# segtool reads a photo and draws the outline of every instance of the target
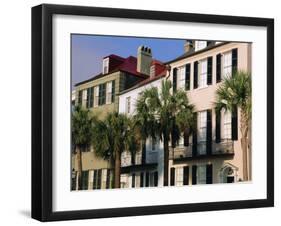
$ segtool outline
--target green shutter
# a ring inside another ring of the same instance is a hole
[[[173,93],[175,93],[177,89],[177,68],[174,68],[173,71]]]
[[[238,68],[237,69],[238,65],[238,49],[236,48],[232,50],[232,76],[235,74]]]
[[[207,83],[208,85],[212,85],[212,66],[213,62],[212,58],[213,59],[212,57],[208,57],[207,60]]]
[[[193,81],[194,84],[193,85],[194,89],[198,88],[198,61],[197,61],[195,62],[194,63],[194,83]]]
[[[197,167],[198,166],[194,165],[192,167],[192,183],[193,185],[197,184]]]
[[[221,113],[222,112],[218,111],[216,113],[216,143],[220,143],[221,141]]]
[[[173,167],[171,168],[170,169],[170,186],[174,186],[175,184],[175,168]]]
[[[189,183],[189,166],[184,166],[183,171],[184,169],[183,178],[183,185],[188,185]]]
[[[185,90],[190,90],[190,64],[186,64],[185,69]]]
[[[234,107],[232,111],[231,125],[232,135],[232,140],[238,140],[238,115],[237,117],[238,112],[237,107]]]
[[[221,65],[221,54],[218,54],[216,57],[216,81],[217,83],[221,81],[221,70],[222,72]]]
[[[208,164],[207,166],[206,164],[206,184],[212,184],[213,182],[213,169],[212,164]]]

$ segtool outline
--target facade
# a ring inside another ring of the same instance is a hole
[[[176,147],[170,147],[169,168],[169,177],[170,185],[202,184],[217,183],[229,183],[243,181],[243,170],[242,149],[240,143],[241,134],[239,129],[240,121],[240,116],[239,109],[233,112],[226,112],[223,110],[216,115],[214,104],[216,100],[215,93],[223,78],[228,76],[232,76],[233,71],[240,70],[251,71],[251,44],[245,43],[209,43],[201,41],[199,43],[195,42],[195,49],[191,46],[184,55],[174,60],[169,62],[173,75],[169,77],[173,83],[173,90],[180,89],[184,89],[190,101],[195,107],[197,121],[196,124],[196,131],[193,135],[183,134],[179,142]],[[248,166],[251,167],[251,159],[249,158]]]
[[[91,109],[89,110],[100,119],[104,119],[108,113],[119,110],[119,93],[128,89],[145,80],[150,78],[150,71],[156,61],[152,59],[152,52],[150,48],[142,46],[138,48],[137,58],[130,55],[127,59],[113,54],[103,58],[103,62],[102,73],[99,74],[88,80],[79,83],[75,85],[75,91],[73,92],[72,103],[78,104],[85,108]],[[109,161],[97,157],[92,147],[88,151],[82,153],[82,190],[93,189],[103,189],[112,187],[113,173],[112,167]],[[77,155],[73,151],[72,158],[72,180],[77,183],[71,188],[75,191],[78,187],[76,177],[77,177],[78,163]]]
[[[142,187],[154,187],[163,184],[164,155],[163,150],[163,146],[162,142],[155,140],[147,139],[145,147],[137,152],[134,160],[129,152],[123,152],[121,158],[121,188]],[[166,66],[159,62],[155,61],[151,64],[150,77],[130,89],[126,90],[120,94],[119,99],[120,104],[119,107],[119,112],[127,115],[130,117],[136,113],[135,109],[138,97],[143,91],[152,87],[156,87],[160,89],[162,80],[164,79],[167,71]]]
[[[118,111],[132,117],[135,113],[136,103],[140,94],[145,90],[154,87],[161,89],[161,84],[164,79],[170,79],[173,85],[172,92],[181,89],[185,91],[191,104],[195,105],[196,123],[196,130],[191,134],[183,133],[177,145],[169,148],[169,186],[221,183],[231,183],[243,181],[243,155],[240,142],[241,134],[239,127],[240,123],[240,113],[238,108],[232,112],[227,112],[223,110],[217,115],[215,110],[216,92],[223,79],[229,76],[236,70],[243,70],[251,72],[251,44],[246,43],[195,41],[186,41],[183,55],[164,64],[152,58],[152,53],[150,48],[142,46],[138,48],[137,58],[132,57],[124,58],[114,55],[103,58],[103,66],[102,73],[88,80],[77,84],[74,94],[75,104],[79,104],[89,109],[102,120],[108,112]],[[121,158],[121,188],[163,186],[164,160],[163,143],[157,140],[147,139],[145,146],[136,152],[136,156],[132,156],[129,152],[123,151]],[[92,149],[82,154],[82,162],[83,172],[82,177],[83,189],[96,189],[111,188],[113,169],[109,162],[98,158]],[[77,169],[77,158],[74,153],[72,157],[73,175],[74,182]],[[251,173],[251,150],[249,150],[248,163],[249,169]],[[167,68],[172,69],[167,72]]]

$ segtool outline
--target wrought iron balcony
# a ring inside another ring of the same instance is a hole
[[[234,144],[232,140],[222,140],[220,143],[212,142],[212,147],[211,151],[208,151],[206,142],[200,142],[196,144],[196,151],[194,151],[193,144],[191,144],[188,146],[178,146],[174,148],[170,147],[169,152],[169,158],[174,160],[183,159],[195,158],[206,157],[216,156],[233,155],[234,153]]]

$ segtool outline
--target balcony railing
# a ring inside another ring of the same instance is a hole
[[[174,148],[170,147],[169,152],[169,158],[172,159],[177,159],[190,158],[202,156],[214,156],[225,155],[234,154],[234,144],[232,140],[224,140],[220,143],[212,142],[212,149],[210,154],[208,150],[207,152],[207,145],[205,141],[197,143],[197,151],[193,153],[193,143],[188,146],[178,146]]]

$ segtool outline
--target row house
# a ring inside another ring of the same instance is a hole
[[[133,156],[127,151],[123,152],[121,158],[121,188],[144,187],[156,187],[163,184],[164,155],[163,150],[163,143],[153,139],[147,139],[146,144],[137,151],[135,156]],[[150,77],[129,89],[122,92],[119,97],[120,104],[119,107],[119,112],[127,115],[130,117],[136,114],[136,104],[139,97],[143,92],[143,91],[152,87],[156,87],[161,90],[161,81],[165,78],[167,71],[166,65],[158,61],[153,60],[151,64],[150,73]]]
[[[112,54],[103,58],[102,72],[89,79],[76,84],[74,92],[72,94],[72,106],[80,105],[90,110],[100,119],[104,119],[108,113],[119,110],[119,97],[120,93],[131,88],[137,84],[150,78],[151,70],[155,67],[151,64],[156,64],[157,61],[152,59],[152,52],[150,48],[144,46],[140,46],[137,53],[137,57],[131,56],[125,58]],[[97,157],[92,147],[87,151],[82,153],[82,190],[93,189],[104,189],[112,187],[113,179],[113,167],[109,161]],[[77,157],[74,149],[72,152],[72,190],[77,190],[78,187],[76,178],[77,176],[77,168],[78,164]]]
[[[185,45],[186,52],[181,56],[167,63],[171,66],[172,75],[170,78],[173,84],[173,92],[180,89],[185,90],[190,101],[195,106],[196,116],[196,132],[192,134],[182,134],[180,141],[176,145],[170,146],[169,163],[169,180],[171,186],[179,185],[222,183],[230,183],[243,181],[243,167],[242,150],[240,144],[241,135],[239,130],[240,120],[239,108],[231,112],[222,110],[220,113],[216,114],[215,107],[216,95],[216,91],[225,77],[232,76],[234,71],[239,70],[251,71],[251,43],[191,41],[187,41]],[[248,166],[252,166],[249,158]]]

